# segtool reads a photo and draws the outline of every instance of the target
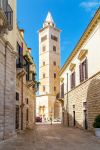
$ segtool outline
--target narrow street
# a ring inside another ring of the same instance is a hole
[[[34,130],[29,130],[26,132],[20,135],[18,135],[18,137],[11,140],[6,141],[5,143],[1,143],[0,146],[0,150],[100,150],[100,140],[91,133],[83,131],[82,130],[69,128],[63,127],[60,125],[36,125],[34,128]]]

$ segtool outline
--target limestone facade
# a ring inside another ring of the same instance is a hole
[[[36,69],[34,61],[31,55],[31,50],[29,47],[28,49],[24,40],[24,30],[21,30],[17,29],[17,47],[18,55],[16,65],[16,129],[17,131],[24,130],[27,128],[31,128],[32,130],[35,121],[34,118],[35,118],[34,116],[35,98],[36,86],[35,88],[36,82],[35,77],[36,73]]]
[[[34,119],[34,110],[35,94],[37,86],[37,82],[35,80],[35,74],[36,70],[34,61],[32,58],[31,53],[31,49],[27,47],[25,41],[24,42],[23,30],[19,31],[16,24],[16,0],[0,0],[0,141],[7,139],[11,137],[16,136],[16,129],[19,130],[23,130],[27,128],[31,128],[33,127]],[[26,64],[30,64],[28,66],[28,68]],[[19,61],[21,62],[19,65]]]
[[[96,115],[100,114],[100,81],[99,83],[100,77],[100,57],[99,53],[100,45],[100,8],[99,8],[83,35],[77,45],[68,59],[60,71],[60,83],[61,87],[60,92],[61,90],[60,98],[63,102],[64,100],[63,117],[64,118],[63,123],[66,125],[72,126],[79,127],[84,129],[93,130],[92,126]]]
[[[56,111],[54,107],[56,102],[56,96],[60,89],[59,90],[60,81],[58,73],[59,73],[60,69],[60,30],[56,28],[55,24],[51,15],[50,12],[49,12],[41,30],[39,30],[39,80],[40,84],[39,89],[39,96],[37,96],[36,105],[36,114],[37,116],[41,116],[44,118],[49,119],[51,115],[54,119],[55,118],[54,113],[55,115],[55,111]],[[60,117],[59,115],[58,117]]]
[[[10,137],[15,135],[16,134],[15,129],[15,101],[16,81],[16,42],[16,0],[13,1],[9,0],[8,2],[4,0],[4,1],[0,1],[0,141],[7,139]],[[8,12],[10,16],[10,21],[8,17],[7,18]],[[13,35],[13,39],[11,38]],[[5,5],[3,5],[4,3],[5,2]],[[4,7],[7,6],[6,8]],[[5,12],[6,10],[6,14]],[[9,20],[9,24],[8,22]],[[9,12],[8,11],[9,9]]]

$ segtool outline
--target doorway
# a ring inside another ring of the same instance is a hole
[[[87,130],[88,129],[87,116],[87,110],[84,110],[84,129]]]
[[[15,121],[16,126],[16,130],[20,129],[19,128],[19,107],[20,106],[16,105],[16,123]]]
[[[73,125],[75,128],[76,124],[76,120],[75,115],[75,111],[73,111]]]

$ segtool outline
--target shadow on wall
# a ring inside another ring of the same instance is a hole
[[[65,126],[76,127],[83,129],[87,129],[91,131],[95,130],[93,128],[93,123],[95,118],[99,113],[100,115],[100,78],[99,80],[100,76],[100,75],[97,75],[95,78],[90,81],[86,81],[89,82],[87,91],[85,91],[87,95],[86,96],[86,100],[87,100],[85,104],[85,107],[84,105],[82,110],[79,111],[83,113],[83,117],[81,122],[80,123],[77,119],[76,113],[77,115],[77,110],[73,110],[72,113],[73,114],[68,114],[65,110],[62,114],[62,115],[64,119],[63,118],[62,122]],[[85,84],[84,82],[83,84]],[[80,100],[81,102],[81,99]]]
[[[57,119],[62,119],[62,107],[60,102],[59,101],[55,101],[54,106],[54,118]]]
[[[85,119],[83,121],[81,124],[76,120],[75,116],[75,112],[73,112],[73,116],[65,111],[63,112],[63,116],[64,120],[63,118],[62,122],[64,126],[77,128],[84,129],[88,129],[88,125]]]
[[[89,130],[93,130],[93,123],[95,118],[99,113],[100,115],[100,79],[97,79],[100,78],[99,76],[98,78],[92,80],[89,85],[87,93],[87,100],[88,114],[88,124]]]

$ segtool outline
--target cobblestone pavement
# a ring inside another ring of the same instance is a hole
[[[18,137],[0,144],[0,150],[100,150],[100,139],[92,135],[94,134],[90,133],[89,133],[82,130],[69,128],[63,127],[62,126],[58,124],[59,125],[36,125],[34,128],[34,130],[29,130],[22,134],[18,135]]]

